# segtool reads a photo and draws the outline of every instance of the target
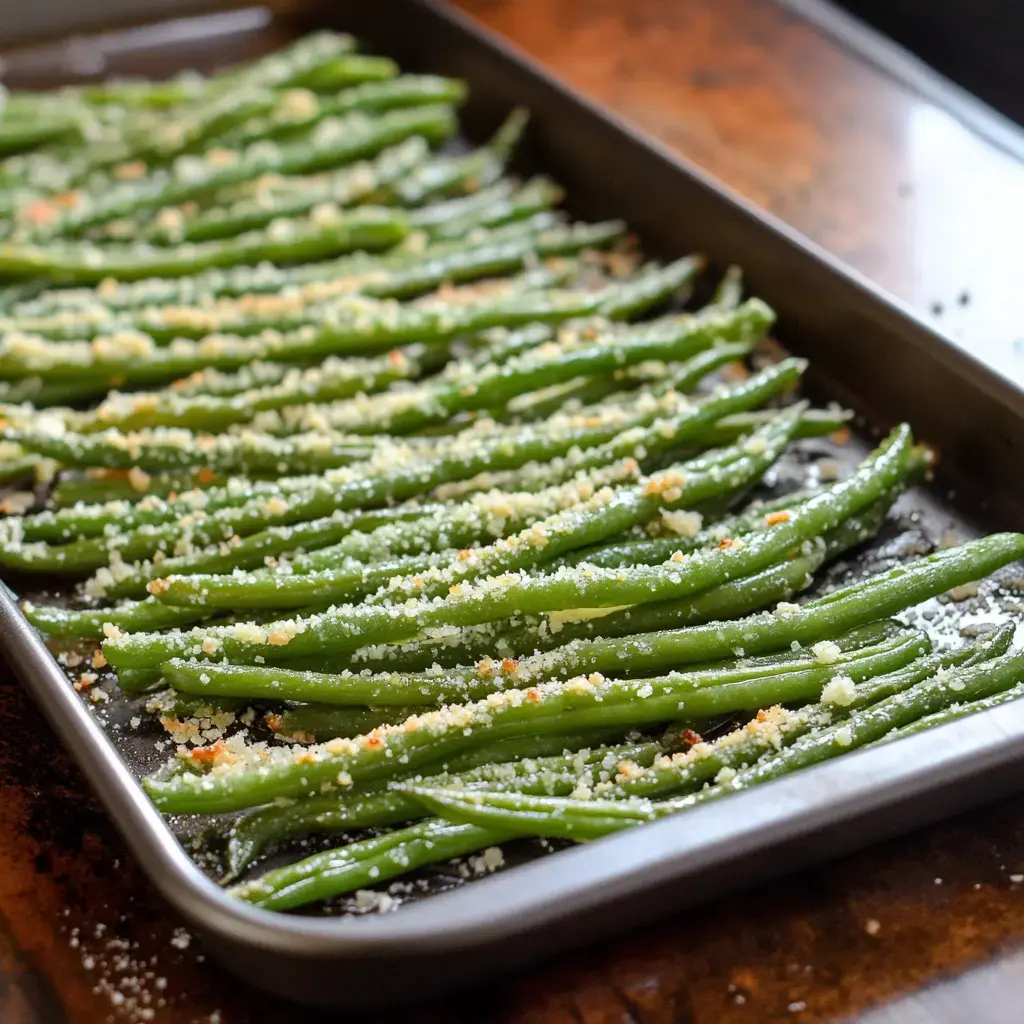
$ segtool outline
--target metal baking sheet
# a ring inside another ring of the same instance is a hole
[[[9,597],[0,592],[0,649],[74,755],[144,868],[163,895],[202,933],[207,948],[237,974],[270,991],[314,1003],[355,1006],[416,999],[514,968],[726,891],[871,842],[1011,791],[1024,783],[1024,701],[944,727],[942,732],[855,754],[662,822],[539,858],[524,850],[509,869],[465,885],[436,879],[428,894],[389,914],[317,916],[273,914],[234,902],[201,871],[141,791],[137,774],[153,764],[152,738],[123,728],[130,711],[115,703],[97,710],[82,699]],[[234,58],[319,23],[354,31],[376,52],[390,53],[409,69],[461,75],[472,87],[464,121],[470,138],[483,137],[514,104],[528,105],[534,116],[522,168],[546,170],[567,187],[571,212],[580,217],[624,216],[639,233],[646,253],[664,258],[699,249],[719,271],[732,261],[743,265],[750,290],[770,301],[780,314],[778,337],[789,349],[812,358],[810,391],[853,406],[869,433],[907,418],[943,455],[932,491],[906,497],[900,517],[871,557],[887,558],[918,531],[934,539],[951,526],[961,534],[1021,525],[1024,480],[1004,470],[1024,457],[1024,394],[917,321],[911,314],[794,233],[731,194],[693,167],[577,96],[502,43],[432,0],[393,0],[388,4],[325,5],[304,23],[223,32]],[[194,60],[176,39],[162,52],[149,33],[147,60],[165,70]],[[43,53],[21,69],[38,80]],[[139,55],[113,48],[130,65]]]

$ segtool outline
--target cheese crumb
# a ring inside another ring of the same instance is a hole
[[[688,539],[695,538],[703,526],[703,519],[699,512],[687,510],[678,510],[672,511],[661,509],[661,516],[665,525],[672,533]]]
[[[841,746],[849,746],[852,744],[853,738],[851,730],[848,726],[844,726],[836,731],[835,738],[837,743]]]
[[[948,591],[948,597],[955,602],[959,602],[978,596],[979,588],[977,581],[954,587]]]
[[[375,911],[379,913],[387,913],[397,908],[398,902],[387,893],[381,893],[370,890],[357,890],[354,896],[355,909],[362,911]]]
[[[128,472],[127,477],[132,489],[143,494],[148,490],[150,483],[150,475],[137,466],[134,466]]]
[[[783,618],[794,615],[800,611],[800,605],[793,603],[783,601],[779,602],[774,612],[776,617]]]
[[[856,695],[856,688],[850,676],[839,675],[832,678],[824,687],[821,696],[822,703],[845,707],[853,703]]]
[[[824,665],[833,664],[838,660],[841,654],[841,648],[834,641],[828,640],[824,640],[816,643],[811,647],[812,652],[819,663]]]

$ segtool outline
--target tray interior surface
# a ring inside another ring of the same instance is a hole
[[[748,223],[749,211],[729,207],[730,200],[675,168],[640,198],[633,187],[637,175],[649,172],[662,158],[627,142],[600,163],[593,158],[611,127],[570,117],[574,99],[562,99],[565,109],[537,104],[539,85],[521,95],[528,71],[514,71],[478,45],[458,48],[458,33],[420,3],[401,4],[411,21],[382,36],[381,14],[367,11],[376,5],[327,6],[313,21],[271,19],[257,8],[202,19],[211,31],[182,33],[171,26],[147,30],[134,47],[123,34],[106,37],[90,51],[79,41],[73,55],[61,45],[17,54],[6,62],[8,85],[45,88],[82,77],[145,73],[156,78],[187,66],[206,70],[270,50],[318,22],[351,29],[368,38],[368,49],[396,56],[405,68],[461,74],[471,82],[471,99],[463,115],[468,143],[483,137],[519,98],[537,114],[516,170],[549,172],[567,188],[567,209],[581,218],[623,216],[638,227],[645,254],[669,258],[697,248],[712,256],[711,280],[731,259],[745,267],[751,292],[776,305],[781,315],[777,338],[786,348],[812,358],[807,391],[816,400],[840,399],[859,413],[854,440],[839,447],[827,439],[799,442],[770,476],[763,493],[781,493],[821,477],[825,465],[849,466],[897,416],[901,397],[907,400],[906,418],[920,426],[920,440],[937,441],[943,457],[936,484],[903,496],[874,543],[828,569],[815,585],[818,592],[948,543],[1017,522],[1024,486],[990,472],[1007,453],[1024,452],[1020,397],[962,357],[858,282],[844,278],[814,251],[797,249],[776,225]],[[1009,571],[961,601],[937,600],[912,612],[911,622],[926,628],[940,646],[1021,614],[1020,575]],[[83,704],[103,729],[135,778],[155,768],[174,749],[162,728],[135,701],[91,699],[82,694]],[[476,874],[472,866],[451,863],[420,872],[391,889],[396,905],[460,887]],[[827,283],[816,295],[821,315],[806,312],[804,289],[786,277],[803,268]],[[522,841],[506,848],[506,868],[532,860],[553,848],[544,841]],[[948,411],[934,404],[949,392],[950,376],[968,375],[962,406]],[[319,914],[364,915],[378,907],[349,897],[332,903]],[[307,841],[276,854],[270,864],[337,843],[337,839]],[[187,847],[200,830],[199,822],[182,818],[171,823]],[[986,401],[991,433],[980,443],[982,426],[966,422]],[[905,342],[872,369],[864,370],[889,343],[895,330]],[[196,863],[215,878],[216,858],[200,854]],[[112,679],[103,678],[90,692],[117,694]],[[927,340],[939,347],[930,359],[914,355]],[[86,666],[64,667],[70,681]],[[28,593],[27,581],[12,581],[19,592]],[[874,336],[860,331],[865,323],[877,329]],[[908,367],[918,370],[915,378],[900,373]]]

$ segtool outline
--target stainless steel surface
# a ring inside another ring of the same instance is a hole
[[[0,6],[0,46],[25,43],[41,38],[66,37],[73,33],[87,32],[111,26],[202,13],[228,6],[223,0],[36,0],[32,3],[19,3],[14,0],[5,0]]]

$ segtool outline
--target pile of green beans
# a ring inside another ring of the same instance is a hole
[[[162,813],[210,815],[204,841],[238,900],[281,911],[379,886],[426,863],[486,851],[472,863],[495,868],[503,841],[526,835],[588,841],[729,795],[854,749],[900,738],[1021,696],[1024,665],[1008,625],[967,645],[940,644],[906,611],[1024,558],[1024,535],[1004,532],[906,559],[823,592],[823,571],[874,538],[905,493],[927,476],[934,455],[901,423],[854,467],[808,475],[804,489],[772,491],[780,464],[801,466],[826,436],[846,432],[847,410],[814,408],[796,396],[807,364],[764,345],[776,316],[732,267],[710,284],[703,255],[645,263],[623,222],[570,222],[557,181],[510,174],[529,115],[514,109],[478,149],[449,146],[467,87],[457,79],[409,74],[345,36],[324,31],[250,64],[216,74],[12,94],[0,118],[0,566],[16,586],[60,579],[60,600],[22,601],[27,620],[86,665],[75,688],[130,702],[169,731],[177,752],[142,785]],[[343,844],[260,875],[260,858],[308,835]]]

